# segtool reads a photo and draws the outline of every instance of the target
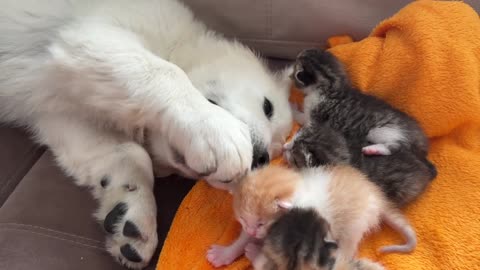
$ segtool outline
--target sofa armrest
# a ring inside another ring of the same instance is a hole
[[[43,152],[43,149],[33,142],[23,130],[17,128],[13,128],[5,126],[0,126],[0,208],[23,177],[37,160]]]

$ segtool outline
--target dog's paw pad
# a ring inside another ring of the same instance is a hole
[[[132,222],[128,220],[125,223],[123,230],[123,232],[122,232],[124,236],[132,238],[141,238],[141,234],[140,231],[136,225]]]
[[[121,254],[128,260],[132,262],[137,263],[142,262],[142,259],[136,250],[129,244],[124,244],[120,249]]]
[[[109,233],[113,234],[116,226],[121,220],[127,211],[128,209],[128,205],[127,207],[126,203],[120,202],[108,213],[104,221],[103,226],[104,224],[104,229]]]

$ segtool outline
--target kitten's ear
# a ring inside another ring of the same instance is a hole
[[[285,200],[277,200],[276,203],[279,208],[284,210],[288,210],[292,208],[293,207],[293,203],[291,201]]]
[[[300,88],[306,87],[316,82],[316,76],[315,72],[307,69],[298,61],[295,65],[294,70],[292,77],[293,81],[294,80],[297,87]]]

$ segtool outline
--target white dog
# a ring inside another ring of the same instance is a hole
[[[211,184],[218,186],[238,178],[251,168],[267,163],[270,157],[278,153],[291,126],[291,114],[288,102],[289,79],[281,74],[272,74],[255,54],[239,43],[229,41],[206,29],[204,25],[195,20],[190,10],[175,0],[44,0],[3,0],[0,12],[0,120],[30,127],[39,142],[49,146],[62,168],[81,185],[91,187],[100,204],[96,216],[109,234],[106,246],[112,255],[130,268],[143,268],[149,261],[157,245],[156,208],[152,190],[154,177],[152,171],[162,176],[178,173],[190,178],[205,177]]]

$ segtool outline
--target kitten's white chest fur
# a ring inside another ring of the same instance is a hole
[[[305,114],[305,123],[308,123],[310,120],[310,112],[316,107],[323,103],[325,99],[324,95],[323,97],[318,91],[309,90],[311,91],[304,91],[307,93],[304,99],[304,102],[303,107],[304,105],[303,111]]]

